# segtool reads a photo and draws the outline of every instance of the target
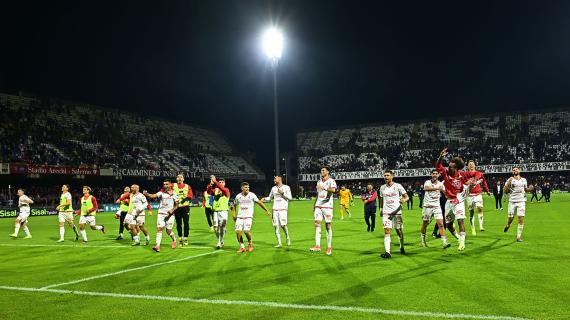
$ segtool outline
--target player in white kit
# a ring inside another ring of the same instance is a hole
[[[33,238],[31,234],[28,227],[27,220],[30,215],[30,205],[34,203],[27,195],[25,195],[24,189],[17,189],[18,201],[19,213],[15,221],[15,226],[14,233],[9,235],[14,238],[17,238],[20,228],[24,229],[25,235],[24,239],[28,239]]]
[[[405,255],[404,244],[402,209],[402,204],[408,201],[409,197],[402,185],[393,181],[393,172],[387,169],[384,174],[385,184],[381,186],[379,194],[380,198],[379,202],[381,207],[383,225],[384,229],[384,242],[385,252],[380,255],[381,257],[386,259],[391,258],[391,232],[393,228],[395,228],[399,238],[400,248],[400,253]]]
[[[267,201],[274,200],[272,210],[273,212],[272,217],[273,225],[277,239],[277,243],[276,247],[281,248],[282,244],[280,232],[281,227],[285,233],[287,246],[291,246],[291,242],[287,225],[288,219],[288,205],[290,200],[292,200],[292,195],[290,187],[287,185],[283,184],[281,176],[275,176],[274,180],[275,186],[273,186],[268,197],[261,199]]]
[[[317,188],[317,198],[314,207],[315,235],[315,246],[310,248],[310,252],[320,252],[321,248],[320,244],[321,240],[321,223],[324,218],[326,228],[326,233],[327,245],[326,254],[330,256],[332,253],[332,229],[333,207],[333,196],[336,191],[337,187],[335,180],[330,177],[330,170],[328,166],[323,166],[320,171],[321,175],[321,179],[317,183],[316,190]]]
[[[235,223],[235,229],[238,242],[241,245],[237,252],[242,254],[246,249],[243,241],[242,232],[243,232],[248,240],[248,252],[252,252],[253,250],[251,230],[252,222],[253,222],[254,208],[256,202],[270,217],[270,214],[264,203],[260,201],[254,193],[249,191],[249,184],[246,182],[241,182],[241,191],[235,198],[231,208],[233,219]],[[238,207],[238,211],[236,215],[236,207]]]
[[[177,243],[175,235],[173,231],[174,221],[174,212],[178,207],[178,195],[173,191],[171,182],[166,179],[163,183],[163,188],[155,194],[150,194],[145,191],[143,194],[147,197],[153,199],[160,199],[160,205],[157,216],[157,223],[156,244],[153,248],[153,251],[160,252],[160,248],[162,237],[162,231],[166,226],[166,232],[172,240],[171,248],[174,249],[177,247]]]
[[[423,187],[425,192],[423,204],[422,215],[421,240],[422,246],[427,247],[426,236],[426,229],[432,219],[435,219],[438,227],[442,242],[442,248],[447,250],[451,245],[447,241],[445,231],[442,211],[440,202],[441,192],[444,191],[444,184],[438,180],[439,172],[434,169],[431,173],[431,179],[426,181],[425,182]]]
[[[510,193],[508,207],[508,219],[507,224],[504,229],[505,234],[508,231],[514,219],[515,213],[518,217],[517,242],[522,242],[522,233],[524,226],[524,219],[526,211],[526,192],[532,192],[535,188],[531,185],[527,185],[526,179],[520,176],[520,170],[517,166],[512,169],[513,177],[509,178],[505,184],[504,193]]]
[[[134,183],[131,187],[132,197],[130,201],[130,209],[125,219],[125,223],[128,223],[132,232],[133,236],[133,241],[132,245],[135,246],[140,245],[140,230],[145,234],[145,245],[149,245],[150,241],[150,236],[145,226],[145,212],[148,208],[148,203],[146,198],[144,194],[139,192],[139,186]]]

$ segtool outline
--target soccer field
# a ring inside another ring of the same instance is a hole
[[[469,319],[569,319],[570,313],[564,301],[570,301],[570,194],[553,194],[551,203],[528,204],[522,243],[515,243],[516,224],[504,235],[506,211],[496,211],[492,197],[485,198],[485,230],[472,237],[468,226],[465,252],[457,252],[457,240],[449,236],[452,247],[442,252],[440,239],[430,239],[428,248],[420,247],[420,208],[404,212],[406,257],[397,253],[397,237],[392,237],[393,259],[385,261],[378,256],[383,250],[383,233],[378,224],[375,233],[366,233],[361,200],[355,200],[351,219],[342,222],[336,210],[333,225],[333,256],[311,253],[307,249],[314,244],[314,228],[312,220],[312,201],[299,201],[290,203],[289,226],[293,243],[290,248],[276,249],[274,232],[269,219],[258,207],[252,230],[254,247],[253,253],[236,254],[238,246],[233,229],[233,221],[229,223],[225,249],[216,251],[214,235],[209,231],[202,208],[191,208],[190,247],[171,250],[170,239],[165,236],[161,253],[153,253],[151,246],[131,247],[130,240],[116,241],[118,222],[108,213],[97,214],[98,223],[106,225],[107,235],[88,229],[89,245],[73,242],[73,232],[66,228],[66,243],[56,244],[58,237],[57,217],[31,217],[29,226],[34,239],[12,239],[7,235],[13,232],[13,219],[0,219],[0,251],[1,255],[0,294],[0,319],[61,319],[66,318],[99,319],[211,318],[304,319],[435,319],[446,318]],[[147,222],[154,242],[156,219],[154,214]]]

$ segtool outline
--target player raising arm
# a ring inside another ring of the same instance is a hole
[[[19,213],[15,221],[15,226],[14,233],[9,236],[14,237],[12,238],[17,238],[21,226],[24,231],[26,235],[23,239],[28,239],[33,238],[29,230],[27,220],[30,214],[30,205],[34,203],[27,195],[25,195],[24,189],[21,188],[17,190],[18,199]]]
[[[235,229],[238,242],[240,246],[238,253],[242,253],[245,252],[245,246],[243,241],[242,232],[245,234],[248,241],[248,252],[252,252],[253,250],[251,230],[254,212],[254,204],[257,203],[267,214],[270,218],[270,214],[264,203],[260,201],[254,193],[249,191],[249,184],[246,182],[241,182],[241,192],[237,195],[232,206],[232,214],[235,225]],[[239,207],[237,214],[236,213],[236,207]]]
[[[207,192],[214,197],[212,206],[214,211],[214,228],[217,239],[218,240],[216,248],[219,249],[223,248],[224,244],[224,238],[226,231],[226,227],[228,216],[230,192],[229,188],[225,187],[225,179],[217,179],[213,174],[211,177],[210,183],[207,188]]]
[[[445,207],[445,216],[448,229],[459,241],[458,251],[465,251],[465,239],[466,235],[465,230],[465,206],[464,202],[465,196],[469,191],[469,187],[465,187],[465,183],[474,187],[474,174],[469,172],[463,172],[459,171],[464,167],[464,162],[462,158],[458,157],[454,157],[449,163],[447,169],[443,166],[442,161],[444,157],[449,153],[446,147],[441,152],[435,166],[437,170],[443,179],[444,189],[445,196],[447,200]],[[460,231],[458,234],[455,230],[454,221],[457,220]]]
[[[472,235],[476,235],[475,225],[474,218],[474,214],[475,208],[477,208],[480,231],[484,231],[484,224],[483,226],[484,218],[483,211],[484,205],[483,207],[482,188],[489,197],[490,194],[489,189],[485,178],[482,172],[475,169],[475,160],[468,160],[468,172],[474,174],[474,178],[476,179],[476,184],[470,191],[466,198],[467,206],[469,210],[470,214],[470,226],[472,231]]]
[[[509,178],[505,184],[504,191],[506,193],[510,193],[508,207],[508,219],[507,224],[504,229],[505,234],[508,231],[514,219],[515,212],[518,215],[517,242],[522,242],[522,235],[524,224],[524,219],[526,211],[526,193],[534,190],[533,185],[527,185],[526,179],[520,176],[520,170],[517,166],[512,169],[513,176]]]

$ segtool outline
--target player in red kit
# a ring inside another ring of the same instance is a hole
[[[483,222],[484,222],[483,211],[483,204],[482,191],[484,190],[488,196],[490,194],[489,189],[485,178],[482,172],[475,170],[475,160],[468,160],[468,168],[467,172],[470,172],[474,174],[476,184],[470,191],[466,198],[467,206],[469,210],[470,214],[470,224],[472,232],[472,235],[476,235],[474,220],[475,207],[477,208],[478,214],[479,225],[480,231],[484,231],[484,227]]]
[[[436,164],[436,169],[440,174],[443,179],[447,201],[445,207],[445,217],[448,229],[459,241],[458,250],[462,252],[465,248],[465,226],[464,222],[465,216],[465,207],[464,202],[465,196],[474,185],[474,181],[471,179],[474,175],[473,173],[460,171],[464,166],[463,158],[455,157],[450,161],[447,170],[442,163],[442,159],[449,153],[445,147],[441,152]],[[459,226],[460,231],[458,234],[453,226],[456,219]],[[468,182],[467,188],[463,185]]]

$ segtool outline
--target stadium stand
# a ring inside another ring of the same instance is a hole
[[[386,168],[395,169],[422,168],[431,167],[440,149],[447,145],[453,153],[462,155],[466,159],[473,159],[480,165],[566,161],[570,161],[570,110],[559,110],[543,113],[502,114],[478,116],[465,116],[460,118],[441,120],[425,120],[396,124],[382,124],[355,128],[304,132],[297,134],[297,145],[299,168],[299,173],[317,173],[320,165],[329,165],[333,171],[341,172],[352,171],[375,171]]]
[[[128,168],[161,170],[186,171],[204,175],[215,174],[227,177],[247,177],[251,179],[264,179],[264,175],[257,167],[238,152],[220,135],[214,131],[137,114],[133,114],[86,104],[76,103],[49,98],[38,98],[16,95],[0,94],[0,163],[19,163],[61,166],[74,166],[90,168]]]

